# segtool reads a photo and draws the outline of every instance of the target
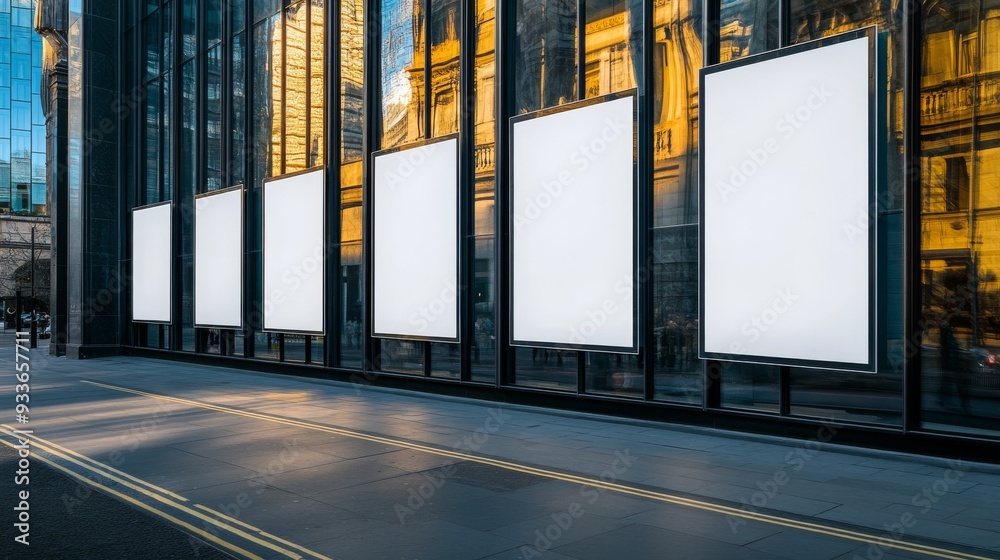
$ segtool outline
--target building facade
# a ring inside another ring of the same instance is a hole
[[[112,3],[85,0],[67,5],[67,88],[49,112],[51,135],[66,134],[64,198],[57,225],[69,233],[55,254],[66,271],[66,351],[76,358],[122,352],[221,362],[364,383],[382,383],[722,426],[807,435],[825,422],[841,424],[845,440],[934,452],[977,448],[985,457],[1000,447],[1000,280],[1000,2],[767,0],[342,0],[156,0]],[[877,94],[881,131],[877,206],[870,215],[878,230],[877,373],[861,373],[699,359],[699,70],[704,67],[875,25],[883,54]],[[638,96],[639,351],[638,355],[512,346],[510,341],[509,121],[512,117],[632,89]],[[370,160],[374,152],[457,134],[460,148],[460,344],[372,337]],[[325,325],[323,336],[262,331],[262,191],[265,180],[320,167],[326,171]],[[237,185],[245,191],[244,329],[196,329],[193,315],[194,197]],[[171,323],[133,323],[130,306],[130,209],[168,201],[174,205]]]
[[[40,312],[49,311],[49,204],[46,189],[46,131],[40,89],[42,73],[42,39],[34,32],[35,2],[30,0],[0,1],[0,296],[10,309],[14,307],[17,294],[21,292],[25,305],[23,313],[34,308]],[[36,291],[32,294],[31,277],[34,264]],[[6,314],[8,321],[14,317],[12,310]]]

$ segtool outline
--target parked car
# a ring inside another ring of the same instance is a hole
[[[1000,375],[1000,363],[998,363],[997,355],[984,348],[978,347],[972,347],[962,351],[964,362],[968,371],[979,373],[991,373]]]

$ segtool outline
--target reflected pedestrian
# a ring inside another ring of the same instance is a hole
[[[938,397],[939,406],[944,410],[946,403],[944,394],[953,392],[958,395],[962,412],[969,414],[968,388],[964,378],[960,355],[960,347],[954,332],[954,313],[949,313],[941,320],[939,328],[940,350],[941,384]]]

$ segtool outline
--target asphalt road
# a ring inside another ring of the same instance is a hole
[[[178,559],[219,560],[232,558],[208,546],[199,546],[197,556],[188,535],[127,505],[80,484],[45,465],[35,458],[30,464],[27,486],[15,484],[18,459],[13,449],[0,444],[0,526],[4,527],[0,534],[0,559],[62,560],[169,560]],[[14,527],[19,492],[27,487],[29,494],[29,546],[13,541],[19,533]]]

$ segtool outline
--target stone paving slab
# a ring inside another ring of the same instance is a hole
[[[50,440],[103,462],[117,456],[116,467],[203,504],[338,558],[524,558],[530,546],[542,551],[546,559],[630,557],[639,558],[769,558],[804,549],[822,551],[816,558],[849,558],[869,552],[858,543],[752,521],[737,526],[726,516],[406,448],[111,390],[81,382],[85,380],[370,434],[567,473],[605,479],[670,494],[848,527],[866,527],[876,534],[908,513],[917,520],[907,535],[984,550],[981,555],[1000,556],[1000,467],[824,444],[807,447],[803,441],[536,408],[206,366],[124,357],[79,362],[40,356],[34,366],[39,384],[32,394],[34,417]],[[575,503],[585,511],[565,528],[558,525]],[[934,498],[926,509],[914,501],[926,491]],[[882,558],[921,557],[882,549]],[[548,531],[559,538],[537,539]]]

